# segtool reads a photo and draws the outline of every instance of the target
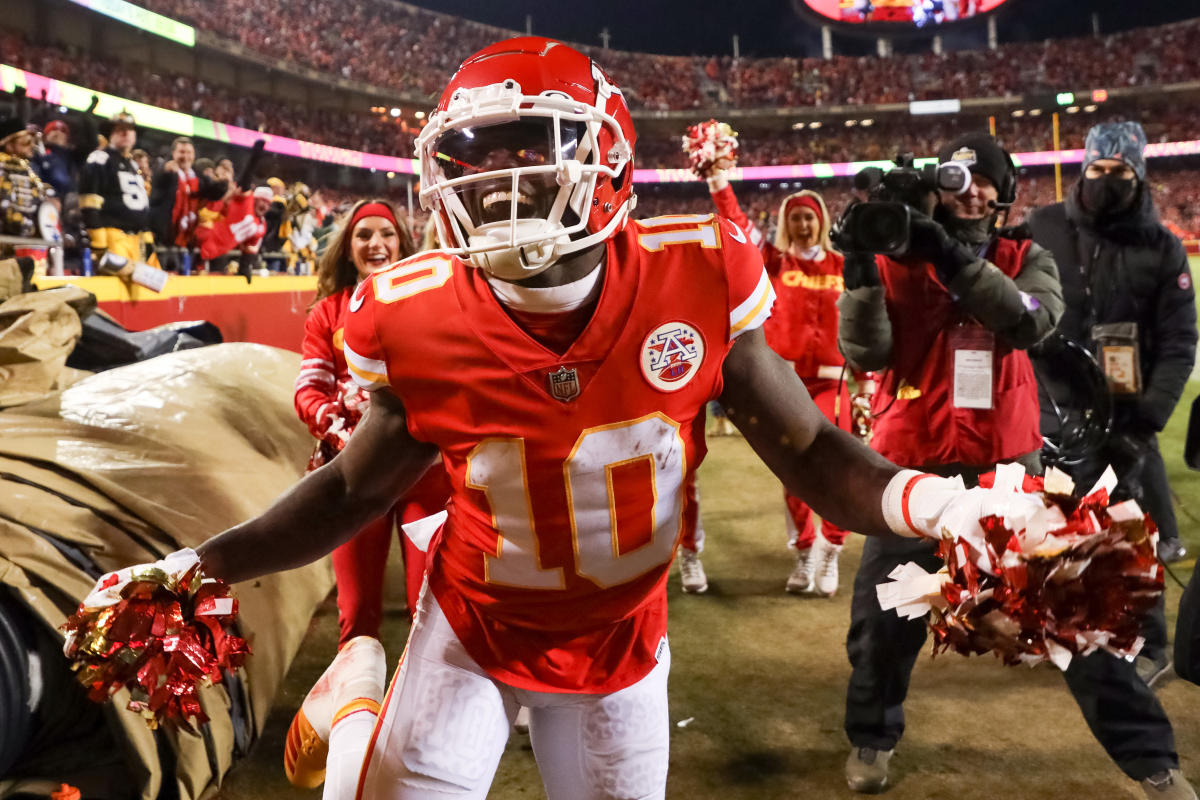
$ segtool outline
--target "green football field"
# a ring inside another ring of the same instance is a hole
[[[841,589],[833,599],[796,598],[782,591],[792,560],[786,549],[781,489],[740,437],[713,439],[700,475],[703,521],[709,538],[704,560],[711,583],[707,595],[682,596],[676,575],[670,582],[672,667],[670,694],[672,734],[668,798],[750,800],[853,797],[842,779],[848,745],[841,727],[848,666],[843,645],[849,618],[849,592],[861,549],[862,537],[850,537],[843,555]],[[1142,792],[1111,763],[1090,734],[1055,668],[1044,665],[1033,669],[1004,667],[991,657],[938,656],[919,660],[907,705],[908,730],[892,762],[893,787],[886,795],[897,800],[1025,800],[1078,797],[1139,798]],[[228,777],[219,797],[240,800],[321,795],[290,788],[282,773],[283,736],[293,713],[334,653],[337,613],[328,601],[316,618],[258,744]],[[1181,460],[1187,412],[1200,384],[1193,380],[1161,439],[1184,539],[1193,554],[1200,550],[1200,473],[1188,471]],[[1166,682],[1157,693],[1174,724],[1184,773],[1200,782],[1200,689],[1177,679]],[[527,738],[512,737],[489,797],[504,800],[544,797]],[[400,654],[407,631],[400,567],[393,562],[384,642],[393,664]],[[1172,629],[1181,588],[1167,576],[1167,609]],[[1183,582],[1194,566],[1191,557],[1171,570]]]

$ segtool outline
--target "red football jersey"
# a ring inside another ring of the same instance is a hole
[[[254,252],[263,238],[266,228],[262,219],[255,215],[253,210],[254,200],[250,193],[236,195],[227,202],[223,216],[215,222],[210,232],[201,241],[201,255],[204,260],[211,260],[227,253],[236,248],[244,252]]]
[[[412,436],[439,446],[453,488],[449,516],[428,567],[430,587],[467,652],[495,678],[515,686],[540,691],[603,693],[629,686],[651,670],[666,629],[666,578],[678,539],[697,513],[688,493],[704,452],[704,406],[722,390],[721,364],[735,336],[763,324],[774,297],[758,251],[730,222],[707,215],[665,217],[630,223],[608,243],[601,293],[591,322],[563,355],[548,350],[518,326],[495,298],[482,272],[440,252],[422,253],[364,281],[351,299],[345,325],[345,354],[352,375],[368,389],[388,386],[404,403]]]

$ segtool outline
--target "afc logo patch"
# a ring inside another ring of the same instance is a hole
[[[697,373],[705,355],[705,343],[699,331],[687,323],[677,321],[663,324],[654,329],[646,338],[641,349],[640,364],[643,375],[654,388],[666,392],[674,392],[686,386]]]

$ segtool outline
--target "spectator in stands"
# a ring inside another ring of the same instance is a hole
[[[70,128],[67,122],[61,119],[55,119],[45,125],[42,136],[44,147],[43,153],[34,160],[34,167],[40,177],[54,189],[56,194],[66,202],[77,194],[77,174],[88,153],[95,149],[95,135],[93,130],[90,143],[85,135],[84,144],[77,148],[70,147]],[[86,153],[79,152],[86,149]]]
[[[839,347],[850,365],[864,371],[886,370],[871,405],[875,418],[871,447],[896,463],[946,476],[961,475],[970,486],[1001,462],[1020,462],[1031,473],[1040,473],[1037,387],[1026,349],[1050,334],[1062,313],[1062,297],[1052,256],[1036,244],[996,232],[997,209],[1014,201],[1017,172],[1008,154],[987,134],[967,134],[940,148],[939,161],[968,165],[972,179],[966,193],[930,195],[926,209],[943,223],[914,210],[906,255],[897,258],[861,251],[850,216],[837,243],[845,253],[845,291],[839,301]],[[926,621],[881,611],[875,589],[897,566],[911,561],[934,573],[941,565],[936,542],[871,537],[866,540],[854,586],[847,649],[852,668],[847,695],[845,729],[853,747],[845,768],[850,789],[871,794],[887,787],[889,760],[904,731],[903,705],[913,667],[927,634]],[[981,372],[967,374],[958,353],[970,353]]]
[[[112,119],[103,132],[108,142],[106,147],[93,151],[87,160],[81,182],[81,209],[94,257],[99,260],[106,251],[134,262],[143,261],[158,263],[153,254],[153,237],[150,231],[149,202],[144,181],[131,156],[138,136],[132,115],[123,112]]]
[[[259,186],[252,191],[245,191],[235,186],[223,202],[221,215],[198,231],[201,259],[206,262],[217,262],[210,268],[218,272],[226,256],[237,254],[239,258],[239,274],[249,274],[261,246],[266,229],[263,217],[272,202],[273,194],[269,187]]]
[[[1090,486],[1110,463],[1118,473],[1118,492],[1136,498],[1159,527],[1159,557],[1168,562],[1181,560],[1187,551],[1181,543],[1164,465],[1156,440],[1178,403],[1194,365],[1197,337],[1194,289],[1186,255],[1180,241],[1158,222],[1146,178],[1145,133],[1136,122],[1097,125],[1088,135],[1082,178],[1072,187],[1066,201],[1036,211],[1029,220],[1036,240],[1053,251],[1060,270],[1067,310],[1058,328],[1062,337],[1085,347],[1096,356],[1105,371],[1113,403],[1112,431],[1105,444],[1080,455],[1080,464],[1065,467],[1079,483]],[[1069,381],[1071,353],[1061,346],[1045,347],[1035,361],[1039,376],[1056,403],[1044,402],[1042,431],[1054,437],[1077,423],[1097,399]],[[1161,603],[1144,633],[1148,640],[1136,664],[1139,675],[1151,683],[1168,669],[1166,624]]]
[[[228,191],[229,183],[200,175],[195,169],[195,146],[189,137],[177,137],[172,144],[171,158],[153,180],[150,198],[151,216],[155,238],[163,247],[190,248],[196,245],[196,233],[199,209],[202,203],[221,199]]]
[[[34,154],[34,136],[27,131],[23,118],[15,116],[0,118],[0,233],[12,236],[27,237],[38,237],[38,212],[42,204],[53,196],[53,188],[42,182],[33,169],[29,160]],[[9,246],[0,245],[0,260],[12,257]]]
[[[148,196],[151,189],[152,179],[152,170],[150,164],[150,157],[147,151],[138,147],[131,152],[131,157],[143,182]]]

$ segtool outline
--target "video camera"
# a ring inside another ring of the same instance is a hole
[[[937,199],[930,203],[930,196],[940,190],[960,194],[966,192],[972,181],[968,167],[960,163],[926,164],[918,168],[912,153],[902,153],[895,158],[895,167],[885,171],[878,167],[865,167],[854,176],[854,189],[867,192],[868,200],[850,203],[834,227],[832,237],[837,246],[845,252],[863,252],[902,256],[908,251],[911,215],[912,209],[924,214],[930,214]]]

